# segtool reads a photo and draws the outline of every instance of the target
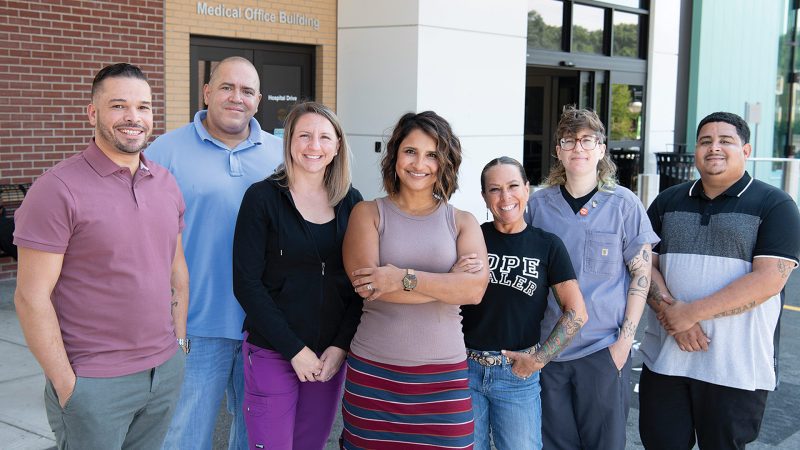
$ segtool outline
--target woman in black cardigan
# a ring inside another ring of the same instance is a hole
[[[245,384],[244,411],[250,448],[291,449],[322,449],[330,432],[341,395],[344,373],[342,364],[360,319],[362,300],[352,290],[342,264],[341,247],[351,210],[363,198],[350,184],[350,152],[339,121],[332,111],[319,103],[306,102],[295,106],[286,119],[284,143],[284,164],[272,176],[251,186],[244,196],[236,226],[233,255],[234,291],[246,314],[244,329],[247,336],[243,347]]]

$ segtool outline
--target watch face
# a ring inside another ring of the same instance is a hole
[[[403,279],[403,286],[405,290],[411,290],[415,288],[417,284],[417,279],[415,275],[411,274],[407,274]]]

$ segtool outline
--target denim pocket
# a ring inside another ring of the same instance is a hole
[[[535,372],[530,376],[526,378],[521,377],[514,373],[512,369],[513,366],[510,364],[505,364],[502,366],[504,371],[506,371],[509,375],[511,377],[515,380],[521,382],[525,382],[525,383],[529,382],[531,378],[535,375]]]

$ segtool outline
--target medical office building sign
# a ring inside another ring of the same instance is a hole
[[[222,3],[211,3],[199,1],[196,8],[197,15],[203,17],[219,17],[233,19],[242,19],[248,21],[269,24],[292,25],[306,27],[318,31],[320,26],[320,20],[316,17],[300,13],[280,10],[267,10],[262,8],[252,7],[233,6]]]

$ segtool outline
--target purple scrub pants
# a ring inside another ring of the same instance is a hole
[[[295,449],[324,449],[333,424],[342,394],[346,363],[342,365],[339,372],[326,382],[300,382],[291,364],[277,352],[252,345],[243,341],[244,378],[245,382],[243,408],[250,449],[290,450]]]

